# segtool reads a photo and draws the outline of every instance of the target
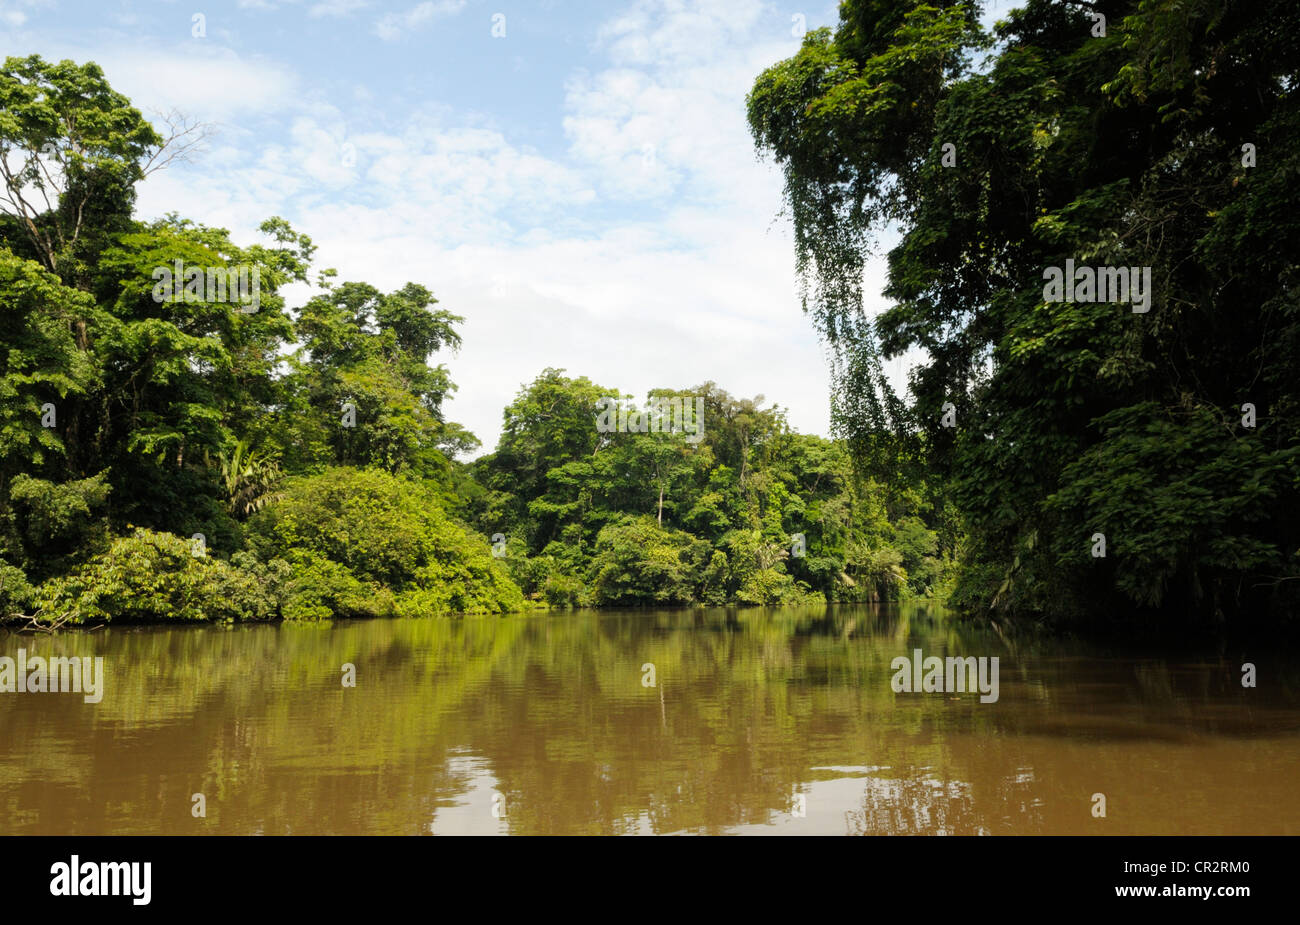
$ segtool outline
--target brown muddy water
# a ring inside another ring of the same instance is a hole
[[[1300,660],[1271,651],[1227,649],[1164,657],[1138,656],[1062,642],[1017,643],[948,624],[933,608],[904,607],[555,613],[546,615],[234,627],[107,628],[55,636],[0,634],[0,657],[17,658],[103,657],[102,700],[87,703],[84,692],[0,692],[0,834],[489,834],[586,833],[809,834],[1300,834]],[[895,692],[894,658],[911,660],[917,648],[926,656],[998,658],[997,698],[966,691]],[[1257,687],[1242,687],[1242,663],[1256,664]],[[355,686],[344,686],[345,665],[354,666]]]

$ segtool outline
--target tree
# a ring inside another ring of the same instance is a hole
[[[610,435],[600,433],[596,426],[597,401],[618,393],[582,377],[569,379],[561,369],[546,368],[503,410],[503,427],[496,452],[476,463],[475,470],[483,484],[498,495],[499,508],[493,519],[505,518],[518,525],[527,522],[528,549],[538,551],[559,537],[563,523],[585,511],[590,503],[588,481],[592,475],[591,465],[599,449],[609,445]],[[482,529],[494,532],[503,524],[480,522]]]
[[[113,91],[95,63],[79,65],[67,60],[54,64],[34,55],[25,58],[7,57],[0,73],[0,178],[4,188],[0,211],[10,222],[0,232],[13,249],[19,236],[43,266],[70,279],[79,278],[94,251],[78,250],[84,236],[101,241],[104,234],[128,228],[135,184],[148,174],[193,151],[206,138],[206,128],[175,114],[169,119],[170,136],[164,139],[123,96]]]
[[[1300,520],[1297,303],[1294,284],[1300,221],[1295,184],[1284,179],[1300,166],[1294,93],[1299,15],[1290,4],[1116,2],[1105,6],[1109,27],[1100,38],[1084,5],[1030,0],[986,36],[969,2],[905,3],[845,0],[838,30],[809,33],[799,53],[758,77],[747,104],[754,139],[783,169],[808,311],[834,350],[837,425],[872,470],[895,484],[944,481],[969,533],[968,558],[955,600],[965,611],[1083,620],[1102,613],[1204,621],[1298,612]],[[1081,266],[1151,268],[1147,305],[1049,298],[1044,275],[1068,260]],[[864,255],[885,222],[901,228],[901,242],[888,254],[891,308],[872,321],[862,313],[860,284]],[[914,347],[926,351],[905,402],[888,388],[878,361]],[[1105,559],[1092,555],[1089,538],[1099,531],[1110,540]],[[1244,403],[1263,410],[1256,427],[1242,426]]]
[[[337,464],[378,466],[394,473],[408,469],[448,482],[447,455],[478,446],[477,440],[463,428],[444,419],[441,404],[454,387],[444,365],[429,366],[429,357],[442,347],[459,348],[460,338],[453,326],[464,319],[434,306],[437,302],[426,288],[411,283],[388,295],[367,284],[350,282],[332,286],[308,301],[299,312],[297,332],[302,342],[293,360],[294,374],[285,382],[289,411],[279,419],[284,451],[297,468],[304,470],[326,453]]]

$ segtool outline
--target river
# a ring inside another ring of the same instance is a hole
[[[98,704],[76,693],[0,693],[0,834],[532,834],[536,833],[829,834],[1300,834],[1300,660],[1272,651],[1201,649],[1160,657],[1059,641],[1006,642],[994,634],[954,626],[927,605],[759,610],[586,611],[492,618],[342,621],[317,625],[113,627],[48,636],[0,634],[0,655],[103,657],[105,680]],[[894,659],[923,656],[999,658],[996,701],[975,691],[896,692]],[[1255,663],[1256,687],[1241,685],[1245,661]]]

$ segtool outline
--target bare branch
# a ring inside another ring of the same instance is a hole
[[[167,128],[166,140],[149,158],[142,166],[143,174],[147,176],[154,172],[164,169],[171,164],[185,162],[204,149],[206,143],[215,133],[213,127],[206,123],[190,120],[178,111],[174,109],[167,113],[153,112]]]
[[[41,233],[34,221],[40,213],[28,203],[21,193],[22,185],[18,177],[11,172],[6,158],[7,150],[0,153],[0,177],[3,181],[4,189],[7,195],[4,199],[13,209],[4,211],[20,220],[32,242],[42,254],[49,269],[55,269],[55,253],[53,243],[48,236]]]

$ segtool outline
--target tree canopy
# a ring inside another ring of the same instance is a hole
[[[890,484],[926,471],[960,513],[966,552],[955,603],[972,613],[1088,620],[1127,615],[1210,622],[1300,613],[1300,444],[1296,254],[1300,252],[1296,82],[1300,12],[1284,2],[1128,0],[1082,4],[1030,0],[986,32],[974,2],[844,0],[838,28],[809,32],[797,54],[760,74],[747,101],[754,141],[782,168],[808,313],[835,353],[836,424],[862,463]],[[1046,269],[1079,266],[1149,268],[1152,290],[1146,312],[1118,302],[1046,299]],[[889,309],[870,319],[861,307],[863,263],[886,231],[899,236],[887,255]],[[903,397],[891,390],[880,361],[918,348],[925,353]]]
[[[923,486],[884,502],[878,487],[861,483],[839,443],[793,433],[781,409],[759,398],[735,398],[710,381],[691,389],[657,388],[642,400],[547,368],[505,408],[499,447],[469,465],[456,459],[479,441],[442,411],[455,386],[440,357],[460,347],[462,317],[442,308],[428,287],[412,281],[391,293],[314,268],[315,244],[281,217],[264,221],[259,243],[238,245],[228,232],[175,214],[150,222],[132,216],[136,183],[201,136],[201,130],[165,138],[105,81],[97,65],[9,58],[0,74],[0,155],[5,163],[0,225],[0,616],[52,623],[175,619],[254,620],[511,611],[531,606],[769,603],[930,595],[942,587],[951,550],[927,524],[933,510]],[[688,412],[692,426],[614,431],[599,425],[598,405],[612,399],[640,420],[662,406]],[[289,283],[307,284],[310,295],[294,306],[281,294]],[[241,287],[256,279],[255,299]]]

